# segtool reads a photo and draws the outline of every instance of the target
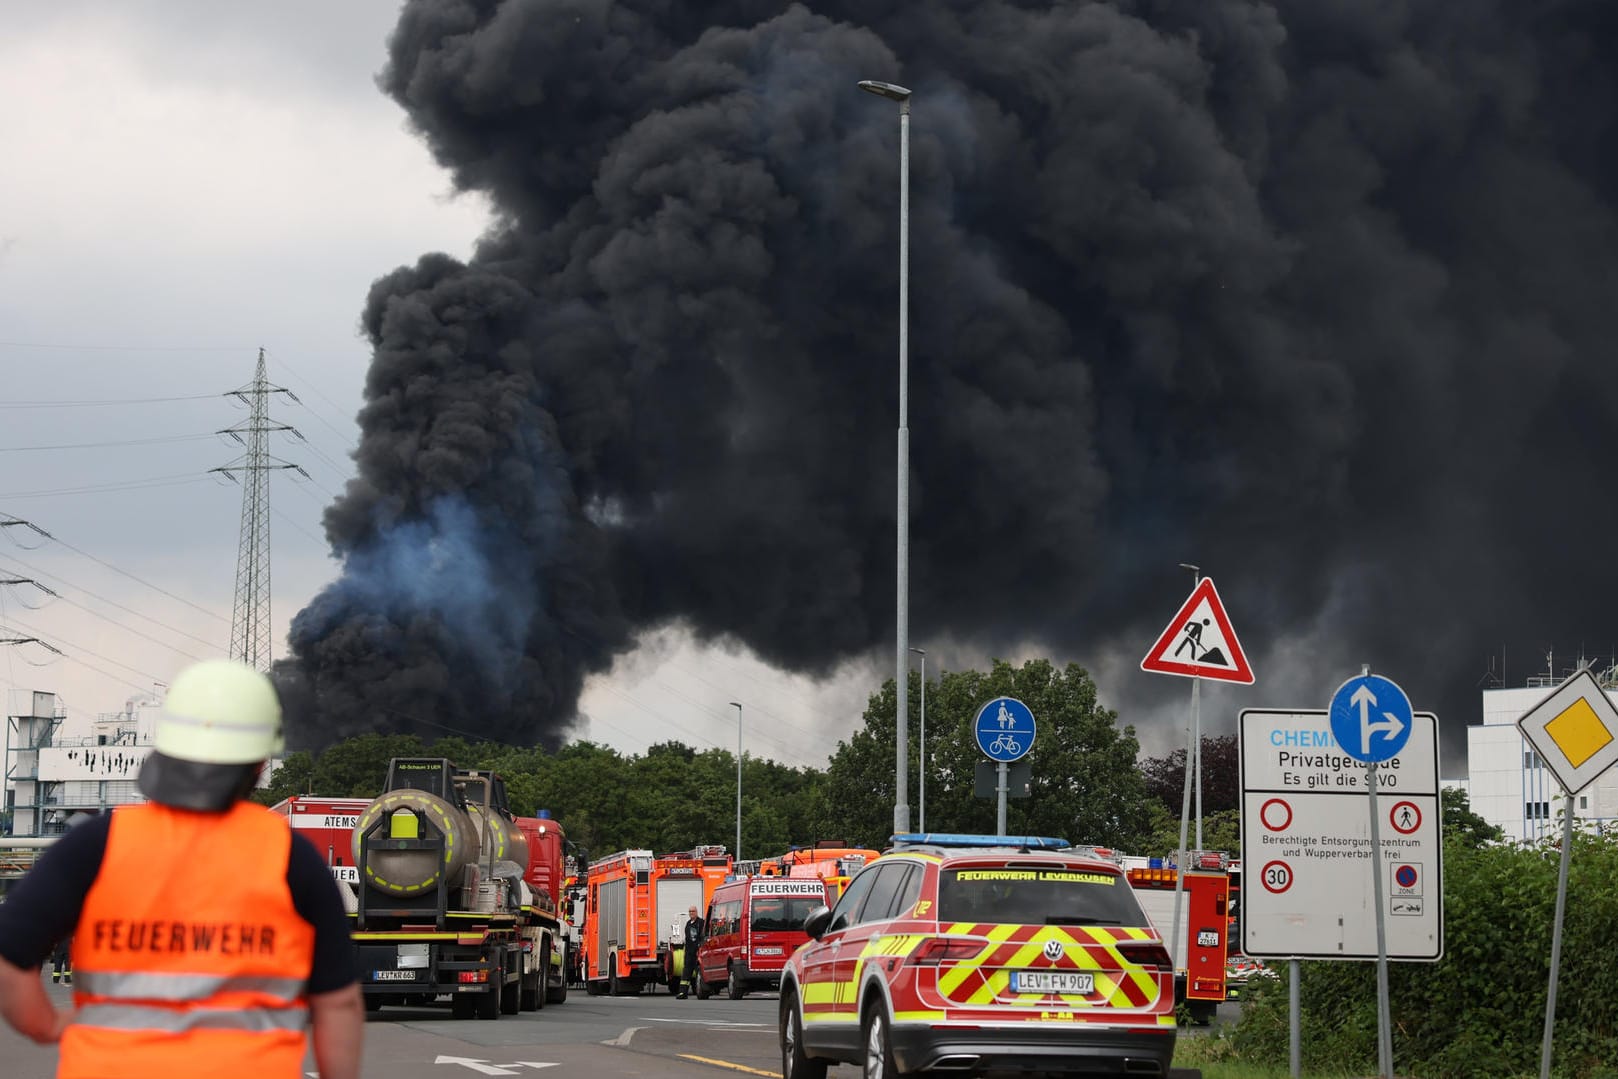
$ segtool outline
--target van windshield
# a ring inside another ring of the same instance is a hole
[[[802,932],[804,919],[818,907],[825,905],[824,900],[816,896],[773,896],[769,897],[755,897],[752,902],[751,928],[755,932],[780,932],[793,931]]]
[[[1143,926],[1149,924],[1129,885],[1115,872],[1057,867],[1036,869],[981,867],[962,868],[941,873],[938,908],[939,921],[1036,925],[1110,925]]]

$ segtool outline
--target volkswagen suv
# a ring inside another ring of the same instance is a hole
[[[895,836],[894,847],[855,876],[833,909],[819,908],[804,921],[811,940],[793,954],[781,976],[779,1027],[784,1079],[822,1079],[831,1062],[863,1064],[865,1079],[890,1079],[898,1073],[934,1069],[966,1073],[997,1071],[1076,1072],[1092,1075],[1167,1076],[1176,1037],[1172,960],[1117,865],[1073,849],[1061,838],[930,835]]]

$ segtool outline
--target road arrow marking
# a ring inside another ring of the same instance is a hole
[[[452,1064],[461,1066],[482,1074],[491,1075],[515,1075],[519,1073],[510,1068],[493,1065],[484,1060],[444,1055],[440,1055],[435,1059],[434,1064]]]
[[[629,1045],[634,1034],[640,1030],[646,1028],[640,1027],[631,1027],[626,1029],[614,1039],[605,1040],[602,1044],[615,1047],[624,1047]]]
[[[537,1069],[559,1066],[558,1062],[544,1062],[522,1061],[517,1061],[513,1063]]]

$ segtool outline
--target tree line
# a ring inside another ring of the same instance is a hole
[[[1022,700],[1038,719],[1039,735],[1026,759],[1032,771],[1029,797],[1009,800],[1007,829],[1015,834],[1052,835],[1139,855],[1170,857],[1177,850],[1186,765],[1184,747],[1160,757],[1142,756],[1135,730],[1098,702],[1096,684],[1082,667],[1035,659],[1018,666],[998,661],[988,670],[943,671],[927,681],[927,826],[931,831],[994,832],[997,803],[975,794],[975,770],[980,760],[972,725],[982,704],[1002,695]],[[390,757],[445,756],[461,766],[494,769],[505,778],[512,807],[521,816],[548,809],[578,847],[594,856],[641,847],[669,853],[707,844],[735,845],[737,756],[724,748],[700,750],[670,740],[633,755],[587,741],[572,742],[556,752],[448,737],[428,743],[414,735],[369,734],[334,744],[318,755],[291,753],[257,797],[269,805],[294,793],[369,798],[380,792]],[[896,684],[890,680],[868,699],[861,727],[836,747],[825,768],[795,767],[747,754],[742,757],[742,855],[764,858],[819,841],[882,849],[893,831]],[[1202,739],[1203,846],[1240,856],[1238,749],[1234,735]],[[911,821],[917,822],[920,676],[912,672],[909,699]],[[1487,828],[1453,792],[1446,796],[1445,814],[1468,828]]]
[[[983,703],[1007,695],[1027,703],[1039,721],[1039,736],[1027,757],[1032,776],[1030,796],[1009,801],[1008,831],[1057,836],[1140,854],[1168,856],[1176,849],[1186,753],[1183,748],[1161,758],[1143,757],[1134,729],[1098,703],[1096,685],[1083,667],[1033,660],[1018,666],[996,661],[989,671],[943,671],[927,681],[927,825],[933,831],[993,832],[996,824],[996,801],[975,795],[975,769],[981,759],[971,726]],[[736,755],[723,748],[700,750],[670,740],[635,755],[587,741],[572,742],[556,752],[448,737],[427,743],[415,735],[370,734],[332,745],[318,755],[291,752],[257,798],[269,805],[295,793],[368,798],[380,792],[390,757],[444,756],[462,766],[494,769],[505,778],[513,809],[522,816],[548,809],[578,846],[596,855],[637,847],[673,852],[711,843],[735,846]],[[896,684],[890,679],[868,700],[861,727],[836,747],[824,769],[790,766],[748,754],[742,758],[742,854],[757,858],[824,841],[881,849],[892,834]],[[1237,853],[1237,762],[1234,736],[1203,742],[1204,845]],[[920,676],[912,671],[910,691],[911,819],[918,822],[916,771],[920,752]]]

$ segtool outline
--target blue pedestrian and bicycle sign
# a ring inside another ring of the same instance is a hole
[[[1385,761],[1397,755],[1409,740],[1413,727],[1413,713],[1411,703],[1403,690],[1389,679],[1376,675],[1362,675],[1348,680],[1333,694],[1329,708],[1331,730],[1339,748],[1355,760],[1367,763]]]
[[[1021,701],[1011,697],[998,697],[985,704],[977,715],[975,723],[976,741],[982,752],[993,761],[1007,763],[1019,760],[1031,750],[1036,734],[1035,719],[1030,709]]]

